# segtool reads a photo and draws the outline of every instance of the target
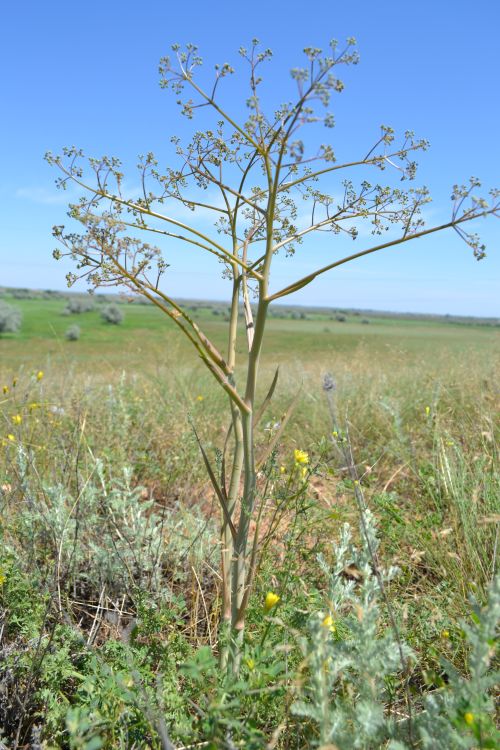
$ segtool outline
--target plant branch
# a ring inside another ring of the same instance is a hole
[[[288,295],[305,287],[320,275],[334,268],[359,258],[390,247],[409,242],[410,240],[415,239],[450,228],[453,228],[462,223],[489,214],[495,214],[498,209],[494,208],[493,209],[455,219],[444,224],[427,229],[421,231],[410,235],[406,234],[399,238],[356,253],[329,264],[317,270],[279,291],[273,294],[266,299],[270,302]]]

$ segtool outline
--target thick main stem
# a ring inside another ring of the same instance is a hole
[[[254,439],[254,412],[257,378],[268,306],[265,296],[266,288],[261,282],[260,297],[256,319],[255,334],[252,347],[249,353],[245,402],[249,410],[241,415],[243,438],[244,472],[244,483],[241,510],[234,547],[234,554],[232,566],[232,600],[231,631],[232,651],[231,666],[234,673],[239,671],[244,630],[247,595],[247,588],[250,584],[251,572],[248,565],[247,550],[250,525],[256,497],[256,469]]]
[[[226,669],[228,661],[228,641],[230,636],[232,617],[232,588],[231,584],[232,562],[234,551],[234,541],[227,518],[223,516],[221,533],[222,603],[221,633],[223,638],[220,650],[220,660],[221,668]],[[227,499],[228,515],[232,520],[238,498],[243,467],[244,450],[242,420],[240,411],[230,399],[230,404],[232,420],[232,429],[234,440],[232,463]],[[239,291],[238,270],[236,266],[233,270],[233,290],[229,328],[228,351],[228,366],[234,383],[234,372],[236,360],[236,347],[239,305]]]
[[[259,282],[259,297],[253,341],[249,352],[246,388],[244,400],[247,410],[242,415],[244,459],[244,486],[240,517],[234,547],[234,556],[232,572],[232,616],[231,621],[232,669],[235,674],[239,672],[244,631],[247,600],[247,587],[251,585],[252,572],[249,568],[247,558],[247,546],[251,519],[256,497],[256,472],[254,442],[254,413],[257,378],[269,303],[268,294],[269,276],[273,253],[273,230],[276,201],[276,193],[283,150],[282,149],[274,174],[269,154],[265,154],[265,165],[269,190],[269,199],[266,214],[266,249],[261,278]]]

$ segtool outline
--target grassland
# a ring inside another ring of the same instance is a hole
[[[322,389],[322,376],[329,371],[335,379],[337,407],[361,472],[365,499],[378,524],[382,561],[399,566],[401,573],[390,585],[390,603],[403,638],[416,655],[410,675],[384,677],[384,707],[392,718],[405,715],[405,692],[410,691],[415,710],[450,681],[441,659],[446,658],[466,680],[470,670],[463,620],[470,617],[470,595],[484,604],[497,564],[500,477],[498,472],[499,328],[487,321],[411,318],[344,311],[279,309],[271,316],[262,364],[263,396],[279,363],[280,376],[274,402],[265,414],[259,444],[264,447],[289,400],[300,389],[299,405],[269,469],[275,497],[287,497],[280,511],[276,542],[266,541],[250,615],[243,682],[230,690],[219,683],[210,655],[217,652],[217,621],[220,605],[217,534],[218,517],[188,417],[194,421],[211,457],[216,461],[227,423],[225,401],[174,326],[150,305],[124,304],[125,321],[117,327],[101,321],[99,301],[92,312],[64,316],[65,298],[14,299],[7,293],[3,298],[23,311],[22,331],[0,337],[1,454],[0,463],[2,653],[8,666],[0,669],[0,747],[95,748],[164,747],[156,715],[164,716],[176,747],[317,748],[322,734],[311,717],[299,717],[290,709],[306,680],[301,642],[313,612],[325,610],[326,585],[317,562],[318,552],[330,561],[344,521],[357,528],[358,516],[352,484],[332,441],[332,425]],[[487,747],[495,729],[463,698],[450,723],[472,743],[463,747]],[[209,336],[222,348],[226,337],[225,305],[192,303],[192,313]],[[307,482],[297,489],[292,457],[294,447],[308,451],[311,461]],[[269,590],[280,592],[276,617],[263,617],[262,600]],[[367,740],[362,744],[339,744],[340,749],[389,747],[387,740]],[[339,615],[335,638],[348,643],[348,620]],[[64,332],[74,321],[82,328],[79,341],[66,341]],[[382,608],[376,631],[389,627],[387,611]],[[342,696],[357,692],[342,682]],[[421,740],[406,747],[432,747]]]

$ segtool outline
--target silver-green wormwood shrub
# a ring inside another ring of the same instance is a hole
[[[428,694],[421,708],[413,707],[411,717],[404,710],[392,716],[387,713],[389,680],[401,669],[400,649],[392,630],[383,623],[384,608],[379,581],[373,571],[373,554],[379,546],[374,518],[369,511],[363,511],[365,523],[361,525],[361,547],[354,546],[349,525],[344,526],[339,543],[334,548],[334,565],[330,568],[321,556],[319,562],[328,581],[324,610],[311,616],[307,635],[300,637],[300,645],[305,658],[304,675],[299,698],[292,706],[293,713],[310,721],[317,727],[317,735],[310,746],[341,750],[379,750],[408,750],[417,746],[429,750],[464,750],[468,748],[497,748],[500,736],[493,723],[494,706],[491,693],[500,675],[492,669],[496,650],[500,612],[500,574],[494,578],[490,586],[488,603],[483,609],[475,604],[471,622],[462,624],[469,651],[467,676],[458,673],[451,663],[443,660],[443,669],[446,676],[442,686]],[[397,573],[396,567],[379,571],[383,583],[386,587]],[[343,573],[348,565],[358,570],[357,580],[346,578]],[[414,663],[415,657],[403,642],[404,657]],[[338,633],[336,624],[342,619],[342,636]]]
[[[118,325],[122,323],[124,319],[124,313],[117,304],[110,304],[103,308],[101,315],[102,319],[106,322],[114,325]]]
[[[17,333],[21,327],[22,317],[21,311],[17,308],[12,306],[1,300],[0,301],[0,334],[5,333]]]

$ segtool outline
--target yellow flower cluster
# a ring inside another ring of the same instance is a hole
[[[272,592],[268,592],[265,597],[264,608],[266,612],[268,612],[275,607],[280,600],[280,597],[276,594]]]
[[[336,628],[334,622],[334,621],[331,615],[327,615],[323,620],[322,623],[322,627],[323,627],[328,630],[332,633],[336,633]]]
[[[305,465],[309,463],[309,454],[305,451],[300,450],[295,448],[294,453],[294,459],[296,464],[299,465]]]

